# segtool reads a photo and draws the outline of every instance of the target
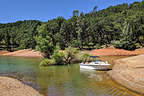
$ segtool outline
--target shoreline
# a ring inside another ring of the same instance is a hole
[[[29,49],[23,49],[25,50],[20,50],[12,52],[5,51],[1,50],[3,51],[0,51],[0,56],[10,56],[21,57],[25,57],[38,58],[43,58],[43,54],[41,52]]]
[[[125,58],[116,60],[115,63],[115,64],[112,69],[112,70],[108,72],[108,74],[114,81],[123,86],[131,90],[140,94],[144,94],[144,78],[143,80],[144,74],[144,54],[142,55],[141,55]]]
[[[36,90],[30,86],[29,86],[25,84],[19,80],[11,77],[0,76],[0,94],[3,96],[44,96],[41,94]]]
[[[101,60],[106,60],[106,61],[110,59],[110,56],[126,56],[123,58],[112,58],[113,63],[111,64],[115,66],[113,66],[111,71],[108,71],[108,74],[112,79],[113,80],[119,84],[135,92],[142,94],[144,94],[143,89],[144,91],[144,79],[141,77],[144,77],[144,52],[144,48],[135,50],[136,51],[129,51],[121,49],[109,48],[106,48],[102,49],[96,49],[89,51],[88,50],[84,51],[79,51],[82,53],[87,53],[94,56],[95,55],[99,56],[103,59]],[[38,51],[33,50],[29,49],[24,49],[26,50],[20,50],[13,52],[4,51],[0,51],[0,56],[11,56],[22,57],[43,58],[43,54]],[[107,57],[109,58],[104,58]],[[142,53],[143,55],[141,55]]]
[[[80,53],[87,53],[93,56],[134,56],[142,54],[144,54],[144,48],[133,50],[135,51],[130,51],[122,49],[110,48],[102,48],[104,49],[100,49],[88,50],[80,51]],[[24,57],[28,57],[39,58],[43,58],[44,56],[44,54],[38,51],[30,49],[25,49],[16,51],[12,52],[9,52],[4,50],[0,50],[0,56],[9,56]]]
[[[134,56],[142,54],[144,54],[144,48],[137,49],[132,51],[122,49],[112,48],[105,48],[101,49],[95,49],[87,52],[91,55],[102,56]]]

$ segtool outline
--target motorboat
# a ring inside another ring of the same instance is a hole
[[[104,62],[100,60],[95,60],[97,61],[91,60],[93,61],[85,62],[80,63],[80,67],[81,69],[85,69],[96,70],[94,69],[99,70],[105,70],[109,69],[109,66],[112,65],[107,62],[109,61]],[[90,56],[90,58],[96,58],[99,56]]]

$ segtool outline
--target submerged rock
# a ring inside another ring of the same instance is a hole
[[[112,70],[107,73],[113,78],[111,79],[113,79],[120,84],[134,91],[139,93],[144,94],[144,53],[143,55],[135,56],[122,59],[117,60],[116,59],[115,64]]]
[[[7,77],[0,77],[0,96],[43,96],[38,93],[40,92],[38,92],[31,87],[28,86],[15,79]]]

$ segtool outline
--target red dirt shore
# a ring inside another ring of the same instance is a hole
[[[102,56],[132,56],[137,55],[144,54],[144,48],[138,49],[134,51],[129,51],[122,49],[109,48],[105,48],[103,49],[95,49],[91,51],[82,51],[82,53],[85,52],[83,53],[87,53],[91,55]],[[41,52],[29,49],[23,49],[25,50],[20,50],[13,52],[4,51],[0,51],[0,56],[12,56],[27,57],[38,57],[42,58],[43,56],[43,54]]]
[[[102,49],[97,49],[87,52],[91,55],[102,56],[132,56],[137,55],[144,54],[144,48],[133,50],[135,51],[129,51],[122,49],[109,48],[106,48]]]
[[[4,51],[0,51],[0,56],[12,56],[25,57],[35,57],[42,58],[43,56],[43,54],[41,52],[29,49],[23,49],[25,50],[20,50],[12,52]]]

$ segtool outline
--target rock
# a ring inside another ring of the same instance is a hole
[[[131,90],[132,90],[139,93],[144,94],[144,53],[143,55],[135,56],[122,59],[117,60],[116,59],[115,64],[112,70],[107,73],[113,78],[111,79],[113,79],[120,84],[130,89]]]
[[[18,80],[12,78],[6,77],[0,77],[0,96],[42,96],[42,95],[31,87],[29,87],[29,86],[22,83]]]

